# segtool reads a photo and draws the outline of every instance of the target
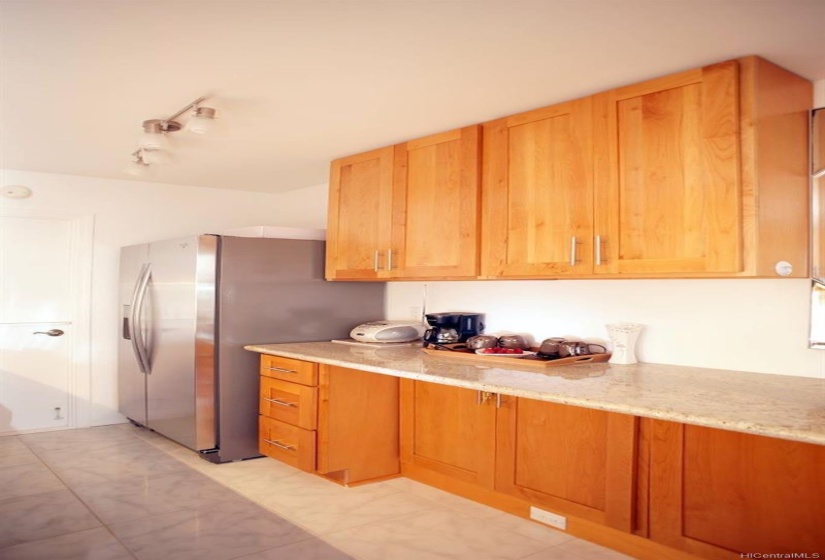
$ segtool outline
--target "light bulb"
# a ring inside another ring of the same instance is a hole
[[[186,124],[185,129],[190,132],[198,134],[207,134],[215,127],[215,110],[207,107],[197,107],[194,115],[190,118]]]
[[[143,132],[138,140],[138,147],[149,150],[160,150],[168,148],[169,142],[163,131],[162,121],[155,119],[143,121]]]
[[[143,132],[139,138],[137,147],[149,150],[160,150],[168,148],[169,144],[167,137],[161,132]]]

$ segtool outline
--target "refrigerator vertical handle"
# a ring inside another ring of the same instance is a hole
[[[144,373],[150,373],[150,367],[143,334],[143,308],[146,292],[151,274],[150,264],[146,263],[142,268],[137,281],[133,295],[131,310],[131,338],[133,350],[136,356],[140,370]]]

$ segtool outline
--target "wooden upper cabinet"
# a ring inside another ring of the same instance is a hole
[[[332,164],[327,250],[327,278],[348,280],[407,279],[649,277],[806,277],[809,272],[809,192],[808,133],[812,83],[761,58],[752,56],[691,70],[485,123],[456,130],[338,160]]]
[[[326,254],[326,277],[331,280],[362,280],[377,279],[381,268],[386,265],[379,261],[390,240],[392,200],[393,147],[388,147],[332,161],[331,168]]]
[[[503,397],[497,416],[495,489],[499,491],[521,498],[539,507],[606,525],[628,532],[633,528],[634,465],[637,433],[637,419],[633,416],[523,398]]]
[[[472,126],[396,145],[393,181],[393,197],[391,259],[388,276],[394,278],[474,278],[478,275],[479,177],[480,126]]]
[[[480,126],[476,125],[333,161],[331,169],[326,273],[327,279],[360,280],[423,278],[444,278],[469,279],[478,276],[478,265]]]
[[[739,74],[737,61],[730,61],[614,90],[595,96],[595,118],[596,235],[601,245],[594,272],[627,274],[708,272],[733,273],[742,270],[741,197],[739,131]]]
[[[483,226],[481,276],[491,278],[508,278],[577,275],[592,273],[593,190],[592,169],[592,98],[587,98],[492,121],[484,125],[482,206]]]
[[[740,559],[744,553],[783,554],[825,552],[825,446],[655,420],[651,445],[649,538],[666,545],[686,551],[698,557],[712,559]]]

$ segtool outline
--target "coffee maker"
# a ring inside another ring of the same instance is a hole
[[[481,313],[456,312],[426,313],[425,318],[430,327],[424,334],[424,347],[433,344],[448,344],[465,342],[468,338],[483,333],[485,315]]]

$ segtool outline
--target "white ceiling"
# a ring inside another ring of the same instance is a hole
[[[276,192],[325,183],[330,159],[604,90],[679,70],[755,53],[813,80],[825,78],[825,0],[330,0],[0,0],[0,168],[125,179],[123,172],[144,119],[167,117],[201,95],[208,95],[220,118],[215,134],[201,137],[178,131],[173,137],[175,162],[155,169],[152,182]]]

